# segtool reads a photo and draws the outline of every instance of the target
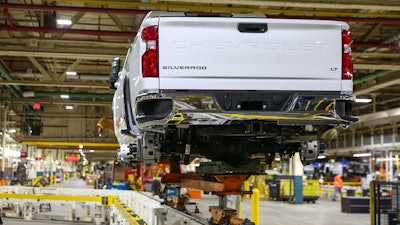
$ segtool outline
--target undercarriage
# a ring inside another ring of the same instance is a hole
[[[164,133],[147,131],[137,137],[137,142],[129,145],[125,152],[125,157],[135,161],[140,161],[155,162],[161,157],[179,156],[184,164],[189,164],[190,158],[199,157],[210,159],[214,164],[205,164],[198,167],[199,173],[207,173],[206,170],[211,174],[239,172],[242,173],[258,173],[265,170],[265,165],[270,164],[275,158],[276,154],[290,157],[299,151],[301,160],[305,165],[314,161],[322,151],[324,144],[322,138],[322,134],[330,130],[333,127],[325,126],[314,127],[310,126],[281,126],[274,122],[256,121],[239,121],[228,125],[208,126],[203,125],[189,126],[166,125]]]

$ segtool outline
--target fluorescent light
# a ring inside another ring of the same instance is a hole
[[[358,103],[371,103],[373,101],[373,97],[370,95],[357,95],[359,96],[355,96],[355,102]]]
[[[60,97],[60,98],[65,99],[69,99],[69,95],[65,94],[61,94]]]
[[[15,133],[16,131],[16,129],[9,129],[8,132],[11,133]]]
[[[357,153],[352,155],[354,156],[352,157],[366,157],[371,156],[371,153]]]
[[[370,98],[356,98],[355,102],[358,103],[368,103],[372,102],[372,99]]]
[[[73,71],[68,71],[67,70],[66,75],[71,76],[76,76],[77,74],[77,72]]]
[[[325,159],[327,157],[323,155],[319,155],[318,158],[319,159]]]
[[[91,153],[96,151],[94,150],[89,150],[90,153],[91,151]]]
[[[66,108],[64,109],[71,110],[73,109],[73,106],[68,105],[64,107]]]
[[[72,21],[67,19],[58,19],[57,22],[57,24],[62,25],[71,25],[72,23]]]
[[[280,161],[282,159],[280,158],[275,158],[275,161]]]

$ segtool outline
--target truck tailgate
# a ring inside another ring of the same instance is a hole
[[[310,84],[313,90],[336,91],[341,90],[341,32],[343,23],[332,21],[272,19],[258,18],[220,18],[198,17],[162,17],[159,23],[159,49],[160,89],[226,89],[235,90],[250,89],[245,85],[253,83],[251,90],[275,89],[280,90],[310,90]],[[251,30],[241,33],[238,28],[244,24],[267,24],[268,29],[264,33]],[[306,82],[308,87],[302,87]],[[284,85],[277,88],[273,86]]]

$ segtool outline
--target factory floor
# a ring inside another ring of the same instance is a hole
[[[341,201],[333,201],[325,199],[320,199],[313,203],[295,204],[279,201],[273,201],[265,199],[260,199],[259,206],[259,224],[262,225],[336,225],[370,225],[370,214],[352,213],[341,213]],[[218,205],[218,198],[211,195],[205,195],[200,199],[193,199],[197,204],[201,212],[206,215],[210,215],[208,212],[208,206]],[[242,218],[247,218],[251,219],[251,200],[244,198],[242,205]]]
[[[326,199],[319,199],[314,203],[295,204],[279,201],[273,201],[265,199],[260,199],[259,210],[259,225],[322,225],[370,225],[370,215],[362,213],[341,213],[341,201],[333,201]],[[218,205],[218,197],[209,194],[204,196],[201,198],[191,199],[190,202],[195,202],[200,211],[199,216],[206,218],[210,218],[211,216],[208,210],[209,205],[210,206]],[[86,182],[81,179],[76,178],[72,178],[56,185],[56,187],[67,188],[93,188],[93,186],[86,185]],[[3,218],[3,224],[6,225],[44,225],[49,223],[58,224],[56,221],[27,221],[8,218]],[[251,199],[244,198],[242,202],[242,218],[247,218],[251,219]],[[234,207],[232,199],[228,199],[228,207]],[[189,211],[193,210],[195,206],[191,205],[187,207]],[[84,224],[86,223],[73,223],[76,225]],[[62,224],[70,224],[66,222],[61,223]]]

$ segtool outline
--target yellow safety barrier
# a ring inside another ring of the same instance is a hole
[[[49,178],[49,184],[51,185],[55,185],[56,183],[56,175],[51,175]]]
[[[244,190],[245,191],[250,191],[250,182],[247,180],[243,182]],[[251,196],[249,194],[245,194],[244,196],[245,198],[249,198]]]
[[[121,202],[117,196],[86,196],[78,195],[80,196],[72,195],[59,195],[37,194],[26,194],[4,193],[0,193],[0,198],[7,199],[34,199],[38,201],[44,200],[65,201],[91,202],[101,203],[102,206],[106,206],[110,207],[110,206],[114,205],[124,218],[132,225],[147,225],[147,223],[136,214],[133,210],[128,207],[122,202]]]
[[[115,201],[116,196],[105,196],[107,197],[101,196],[82,196],[54,195],[32,194],[22,194],[4,193],[0,193],[0,198],[4,198],[9,199],[13,198],[20,199],[35,199],[39,201],[40,200],[48,200],[69,201],[90,202],[97,202],[102,203],[103,206],[111,206]]]
[[[321,185],[320,186],[320,194],[321,198],[327,197],[325,198],[329,199],[331,198],[331,195],[334,191],[333,182],[325,182]],[[347,187],[355,187],[353,186],[361,187],[361,182],[343,182],[343,184],[342,193],[345,195],[349,194],[346,192],[349,191],[345,188]],[[354,193],[356,196],[359,195],[361,196],[362,195],[362,191],[358,191],[357,188]],[[340,196],[339,194],[339,198],[340,200]]]
[[[360,186],[361,184],[361,182],[343,182],[343,186]],[[331,185],[335,184],[333,183],[335,182],[324,182],[324,184]]]
[[[371,225],[376,225],[375,214],[375,201],[374,201],[376,193],[375,192],[375,187],[374,182],[370,182],[369,189],[370,187],[370,219]]]
[[[34,185],[37,184],[40,179],[42,179],[42,176],[38,176],[40,177],[36,177],[32,179],[32,186],[36,186]]]
[[[259,193],[258,189],[254,188],[253,190],[252,199],[252,207],[251,216],[251,220],[255,225],[259,225]]]
[[[238,195],[238,201],[237,205],[238,203],[237,210],[238,216],[239,218],[243,218],[243,211],[242,206],[243,200],[242,195]]]
[[[44,187],[50,184],[51,184],[51,177],[50,177],[48,182],[44,176],[39,176],[37,177],[36,177],[32,179],[27,183],[31,183],[31,186],[38,187]]]
[[[122,215],[126,220],[129,224],[134,225],[147,225],[147,223],[142,220],[137,214],[123,203],[117,200],[115,203],[115,207],[120,211]]]

